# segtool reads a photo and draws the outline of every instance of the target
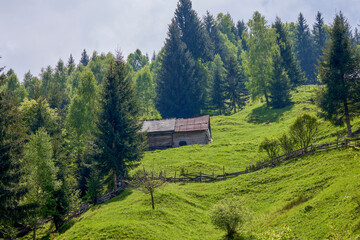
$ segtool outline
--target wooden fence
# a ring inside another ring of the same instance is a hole
[[[360,146],[360,138],[357,139],[346,139],[338,140],[331,142],[319,145],[309,145],[308,147],[302,148],[268,160],[260,161],[253,165],[251,165],[242,171],[230,173],[226,173],[223,166],[223,174],[215,175],[214,172],[212,174],[208,174],[201,172],[191,172],[193,173],[185,172],[187,173],[182,172],[177,178],[177,173],[176,171],[174,177],[166,177],[166,171],[161,171],[158,177],[153,175],[155,174],[151,172],[153,179],[162,180],[166,182],[211,182],[224,180],[238,176],[244,174],[266,168],[271,168],[276,166],[289,160],[302,156],[332,149],[340,149],[345,147],[354,146]]]

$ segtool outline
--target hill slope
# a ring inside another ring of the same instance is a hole
[[[93,207],[81,217],[73,221],[73,225],[56,239],[221,239],[224,233],[210,224],[209,209],[222,198],[238,197],[249,210],[251,218],[245,223],[242,233],[245,237],[254,238],[267,231],[280,231],[286,224],[299,239],[324,239],[331,235],[356,236],[360,233],[360,204],[355,201],[359,196],[360,160],[358,148],[350,148],[319,153],[292,160],[276,168],[266,169],[216,183],[168,183],[155,192],[156,209],[152,211],[149,196],[134,189],[129,189],[117,197],[104,204]],[[293,96],[294,105],[281,110],[268,110],[262,103],[250,104],[242,111],[231,116],[218,116],[210,118],[214,142],[206,146],[190,146],[146,153],[142,163],[145,168],[157,171],[166,169],[170,175],[183,170],[220,174],[224,166],[227,172],[242,170],[251,163],[263,157],[258,151],[258,145],[264,137],[277,136],[286,131],[297,115],[305,111],[314,113],[318,110],[313,104],[313,99],[316,92],[314,87],[302,87]],[[322,121],[320,135],[316,142],[332,141],[336,137],[337,131],[343,132],[343,128],[335,128],[326,121]],[[354,125],[359,126],[358,121]]]

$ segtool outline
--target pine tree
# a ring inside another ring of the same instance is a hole
[[[192,5],[191,0],[179,0],[177,7],[175,11],[175,20],[179,27],[181,34],[181,39],[186,45],[189,51],[195,60],[200,58],[204,61],[212,60],[213,54],[213,47],[210,43],[210,39],[201,22],[196,12],[192,9]]]
[[[290,83],[293,88],[302,84],[305,82],[305,77],[301,70],[299,65],[293,52],[293,47],[289,39],[288,34],[280,18],[277,16],[275,22],[272,27],[276,30],[277,37],[276,42],[279,48],[279,52],[281,57],[281,64],[284,68],[287,73]]]
[[[221,58],[225,60],[227,55],[227,50],[226,48],[221,41],[220,31],[219,30],[215,20],[214,16],[212,15],[207,11],[206,15],[204,17],[204,23],[205,29],[207,32],[210,38],[210,43],[214,49],[214,54],[219,54]]]
[[[15,238],[16,231],[12,232],[16,223],[24,217],[24,207],[19,205],[20,201],[26,193],[27,189],[19,183],[24,173],[24,172],[20,161],[25,132],[21,121],[21,117],[19,113],[17,103],[11,95],[8,90],[4,89],[0,91],[0,184],[0,238]],[[5,85],[7,80],[5,74],[0,74],[0,89]]]
[[[316,64],[320,61],[323,51],[323,50],[326,46],[326,42],[328,38],[328,35],[325,28],[324,21],[324,20],[321,13],[317,12],[316,18],[313,27],[313,32],[312,30],[314,41],[315,63],[317,67],[318,64]],[[315,74],[317,77],[318,73],[317,70],[315,68]]]
[[[53,77],[51,80],[50,86],[47,98],[51,108],[55,108],[59,109],[61,115],[65,115],[65,108],[68,104],[69,103],[69,99],[66,93],[67,72],[63,61],[60,59],[57,64],[55,70]]]
[[[288,77],[284,68],[282,65],[283,64],[281,56],[277,54],[273,56],[273,76],[271,81],[270,82],[269,90],[271,98],[271,106],[274,108],[282,108],[286,106],[290,103],[290,96],[289,92],[290,90]]]
[[[297,58],[300,63],[301,70],[305,73],[308,83],[312,83],[316,82],[316,70],[315,68],[316,60],[314,52],[314,46],[310,31],[305,19],[302,13],[300,13],[298,19],[296,34],[295,41],[295,51],[297,55]]]
[[[223,65],[224,65],[221,59],[221,57],[217,54],[215,57],[213,62],[212,85],[210,94],[211,98],[211,105],[213,106],[214,110],[218,110],[218,114],[222,114],[225,112],[226,106],[225,86],[226,70]]]
[[[142,126],[140,122],[139,110],[135,97],[135,93],[128,73],[128,69],[122,57],[119,52],[115,59],[111,63],[103,83],[103,93],[100,104],[102,109],[99,118],[98,126],[99,132],[96,136],[95,142],[99,152],[95,159],[98,161],[98,166],[103,175],[108,175],[111,171],[113,178],[114,190],[117,189],[117,185],[119,177],[123,178],[127,176],[127,170],[132,167],[133,163],[142,157],[145,146],[144,135],[139,132]]]
[[[248,50],[248,45],[247,47],[246,41],[243,36],[244,31],[247,32],[248,30],[247,26],[246,25],[243,20],[237,22],[237,27],[236,25],[237,29],[239,38],[241,41],[241,45],[243,50],[246,51]]]
[[[351,115],[359,110],[357,98],[357,94],[359,91],[359,85],[358,80],[359,76],[360,58],[356,52],[356,48],[352,47],[349,31],[349,25],[346,19],[341,12],[335,18],[330,33],[330,41],[327,49],[324,53],[324,55],[319,67],[319,74],[321,82],[326,86],[321,100],[320,107],[324,110],[326,117],[336,123],[346,123],[347,129],[348,137],[352,136],[351,122]]]
[[[194,67],[195,63],[190,53],[187,49],[185,44],[181,41],[180,35],[181,36],[180,30],[175,20],[174,19],[169,27],[168,36],[166,40],[164,48],[164,54],[161,59],[161,67],[157,81],[157,108],[160,112],[163,118],[176,117],[192,117],[200,113],[200,90],[199,83],[195,81]]]
[[[88,55],[87,54],[86,50],[84,49],[81,55],[80,64],[85,67],[86,66],[87,66],[90,60]]]
[[[71,53],[70,56],[68,60],[67,67],[69,68],[72,64],[75,68],[75,61]]]
[[[227,69],[225,93],[229,102],[230,109],[234,111],[235,114],[237,112],[237,108],[242,108],[245,104],[245,102],[247,98],[247,91],[245,85],[245,77],[243,72],[236,58],[232,55],[231,54],[228,60],[227,59],[226,69]]]

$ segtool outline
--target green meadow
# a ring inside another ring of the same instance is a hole
[[[360,235],[360,163],[359,148],[353,148],[337,149],[293,159],[277,167],[245,174],[228,180],[211,183],[167,183],[155,191],[155,210],[151,209],[150,196],[132,187],[127,188],[121,195],[103,204],[94,206],[79,218],[71,220],[60,235],[48,235],[47,238],[56,239],[225,239],[225,233],[211,225],[210,210],[220,199],[237,197],[248,210],[248,219],[240,230],[237,239],[279,239],[284,232],[295,239],[354,239]],[[302,86],[292,93],[293,104],[283,109],[273,110],[266,107],[264,101],[249,102],[243,110],[230,116],[211,116],[211,127],[213,142],[208,145],[196,145],[158,151],[147,152],[138,167],[157,173],[166,170],[167,176],[171,176],[182,171],[222,174],[224,168],[226,172],[242,171],[251,164],[266,157],[263,153],[258,153],[258,145],[266,137],[277,137],[288,130],[289,126],[299,114],[306,112],[316,115],[319,110],[315,105],[317,86]],[[340,134],[345,135],[344,127],[335,127],[321,118],[320,132],[314,144],[332,141]],[[355,130],[360,129],[360,120],[354,119],[353,124]]]

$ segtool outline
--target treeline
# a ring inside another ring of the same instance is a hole
[[[128,56],[126,61],[119,53],[99,54],[95,51],[90,57],[84,49],[78,65],[71,54],[66,63],[60,59],[55,67],[47,66],[37,77],[28,72],[21,83],[12,69],[0,75],[0,238],[15,238],[19,226],[30,226],[36,239],[36,231],[42,219],[51,219],[56,229],[60,230],[70,213],[78,204],[80,199],[90,199],[95,202],[98,196],[108,190],[117,188],[120,179],[128,178],[128,170],[141,159],[145,146],[145,136],[140,132],[141,120],[174,117],[190,117],[201,114],[228,114],[235,113],[244,106],[249,97],[264,99],[268,107],[281,108],[290,104],[290,90],[302,84],[324,83],[322,98],[318,101],[327,117],[335,122],[345,122],[349,127],[351,117],[358,107],[359,94],[358,84],[353,80],[359,78],[358,70],[359,62],[357,51],[360,40],[357,29],[352,33],[343,14],[337,15],[332,26],[325,25],[321,13],[317,13],[315,22],[311,30],[300,12],[297,23],[283,23],[278,17],[271,26],[258,11],[246,24],[243,20],[234,22],[230,14],[219,14],[215,17],[208,12],[202,19],[194,11],[190,0],[180,0],[170,25],[164,46],[158,54],[153,53],[152,58],[138,50]]]

